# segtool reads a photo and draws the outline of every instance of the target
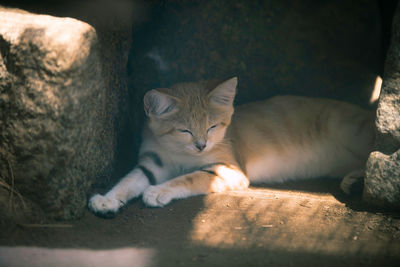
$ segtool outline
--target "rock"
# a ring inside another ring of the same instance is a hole
[[[364,200],[376,206],[387,207],[400,207],[400,150],[399,150],[391,155],[386,155],[378,151],[372,152],[367,162],[367,171],[365,180],[364,195]]]
[[[367,164],[364,191],[363,196],[364,200],[372,204],[380,206],[387,206],[400,208],[400,7],[398,7],[394,18],[391,45],[389,49],[386,61],[382,88],[377,110],[376,127],[377,134],[376,143],[376,151],[370,154]]]
[[[263,99],[279,94],[289,94],[336,98],[353,102],[366,106],[381,64],[381,29],[379,7],[375,0],[357,1],[307,1],[297,0],[267,1],[167,1],[160,7],[154,6],[153,20],[145,27],[134,29],[133,35],[135,42],[131,49],[133,59],[130,63],[131,83],[141,96],[148,89],[167,86],[182,81],[194,81],[202,79],[227,79],[234,76],[239,77],[237,104]]]
[[[109,174],[111,168],[115,143],[113,119],[109,115],[110,104],[107,95],[109,78],[102,74],[102,63],[97,35],[95,29],[86,23],[70,18],[60,18],[43,15],[37,15],[19,10],[0,8],[0,173],[3,186],[12,185],[25,199],[38,204],[48,217],[60,219],[72,219],[81,216],[86,206],[86,193],[96,178]]]

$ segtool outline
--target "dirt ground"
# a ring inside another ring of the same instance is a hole
[[[253,187],[247,191],[214,194],[176,201],[164,208],[146,208],[141,200],[134,201],[113,219],[98,218],[88,211],[81,220],[70,222],[57,222],[47,225],[16,225],[3,228],[0,235],[0,266],[259,266],[399,266],[400,258],[400,213],[375,211],[361,204],[359,192],[350,197],[344,196],[339,190],[338,180],[315,181],[291,183],[276,187]]]

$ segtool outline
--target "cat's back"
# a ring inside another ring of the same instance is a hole
[[[326,98],[308,97],[288,95],[284,95],[282,96],[275,96],[268,99],[249,103],[236,107],[234,119],[239,119],[245,117],[247,118],[253,116],[254,113],[258,113],[262,115],[266,115],[268,119],[287,117],[293,117],[297,119],[314,115],[319,112],[329,112],[337,110],[338,113],[354,113],[367,114],[369,112],[355,105],[345,102]]]
[[[362,120],[373,121],[373,112],[362,109],[358,106],[348,103],[331,99],[286,95],[284,96],[276,96],[266,100],[249,103],[239,106],[235,110],[232,120],[232,128],[247,132],[247,133],[260,131],[271,130],[271,132],[281,131],[281,134],[289,134],[289,131],[309,129],[309,134],[313,133],[320,135],[329,134],[332,126],[337,123],[353,123]]]

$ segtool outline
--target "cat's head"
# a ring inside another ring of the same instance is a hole
[[[199,155],[206,153],[212,149],[214,145],[223,141],[226,130],[230,123],[232,115],[234,111],[233,102],[236,92],[237,78],[235,77],[221,83],[206,81],[191,83],[183,83],[174,85],[169,88],[154,89],[147,92],[144,97],[144,106],[146,114],[148,118],[148,126],[157,138],[161,145],[172,151],[180,152],[184,152],[195,155]]]

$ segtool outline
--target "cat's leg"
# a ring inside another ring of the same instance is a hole
[[[151,185],[157,184],[157,180],[160,180],[160,177],[163,177],[166,171],[160,158],[153,152],[147,152],[140,155],[139,163],[133,170],[124,177],[108,192],[104,195],[97,194],[90,198],[88,206],[91,211],[99,215],[106,216],[110,216],[114,214],[130,200],[139,196]]]
[[[347,174],[342,180],[340,186],[343,192],[347,194],[350,194],[352,185],[359,181],[364,177],[365,173],[365,169],[357,169]]]
[[[97,194],[90,198],[88,205],[89,209],[93,212],[100,215],[110,215],[114,214],[131,199],[137,197],[144,192],[145,189],[150,186],[150,183],[143,171],[139,168],[135,168],[129,173],[118,183],[108,192],[104,195]]]
[[[167,204],[172,200],[185,198],[196,195],[206,194],[214,192],[220,192],[232,190],[239,190],[246,189],[249,185],[249,180],[238,167],[219,164],[211,167],[198,170],[188,174],[183,175],[156,186],[151,186],[147,188],[143,195],[143,200],[146,205],[154,207],[161,207]]]

